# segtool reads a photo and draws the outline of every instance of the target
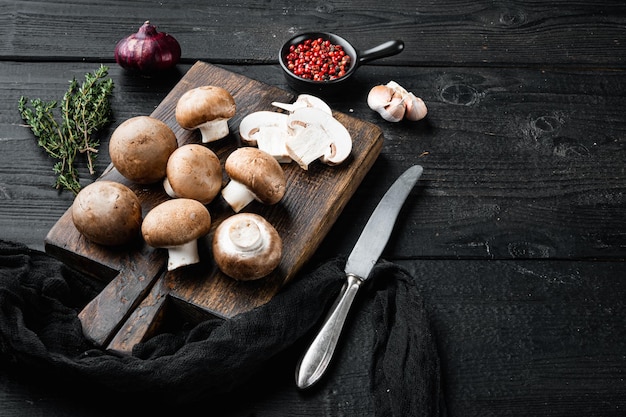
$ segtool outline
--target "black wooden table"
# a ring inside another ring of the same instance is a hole
[[[43,250],[43,237],[72,203],[72,193],[55,191],[51,162],[20,118],[16,105],[20,96],[60,99],[72,77],[80,77],[104,63],[115,83],[113,103],[115,121],[104,133],[96,168],[100,174],[108,165],[107,138],[117,125],[131,116],[150,113],[194,62],[202,60],[288,90],[276,60],[280,44],[296,33],[309,30],[337,32],[362,50],[391,39],[405,40],[403,53],[360,67],[354,90],[329,102],[334,109],[381,126],[385,139],[382,153],[316,254],[317,260],[348,252],[372,210],[392,180],[413,163],[424,165],[424,177],[407,205],[383,257],[412,270],[431,313],[442,356],[446,401],[451,416],[602,416],[623,415],[626,409],[626,108],[626,7],[623,2],[438,1],[282,2],[235,1],[223,2],[1,1],[0,10],[0,238]],[[128,74],[114,63],[113,50],[118,39],[136,30],[147,19],[180,41],[184,56],[176,74],[163,80]],[[326,403],[312,403],[292,386],[292,374],[233,405],[228,415],[366,415],[367,399],[341,397],[341,391],[328,391]],[[84,404],[63,392],[44,392],[0,370],[0,416],[56,416],[119,415],[112,404]],[[387,123],[366,106],[366,96],[371,86],[394,80],[425,100],[429,117],[419,122]],[[85,183],[92,180],[83,164],[79,170]]]

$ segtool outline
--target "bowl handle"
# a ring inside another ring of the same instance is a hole
[[[358,63],[362,64],[378,59],[398,54],[404,49],[404,42],[401,40],[390,40],[379,45],[366,50],[359,54],[358,55]]]

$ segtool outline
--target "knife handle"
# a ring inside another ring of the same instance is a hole
[[[336,347],[346,319],[353,301],[362,282],[362,280],[357,277],[348,273],[347,281],[333,306],[329,312],[320,330],[303,356],[296,370],[296,383],[299,388],[308,388],[320,379],[328,366]]]

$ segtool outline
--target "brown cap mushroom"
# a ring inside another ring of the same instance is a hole
[[[265,219],[259,215],[251,213],[239,213],[224,220],[217,228],[213,237],[212,249],[215,262],[223,273],[237,280],[255,280],[267,276],[279,265],[282,255],[282,241],[276,229]]]
[[[269,205],[278,203],[284,195],[286,188],[286,180],[284,172],[278,161],[268,153],[253,147],[241,147],[232,152],[225,161],[224,169],[230,178],[230,182],[222,189],[222,196],[235,212],[239,212],[253,200]]]
[[[133,191],[125,185],[113,181],[101,180],[85,186],[77,195],[71,207],[72,219],[77,230],[89,240],[95,243],[108,246],[121,245],[129,242],[138,236],[142,220],[142,215],[140,201]]]
[[[109,151],[111,160],[116,169],[127,179],[140,184],[150,184],[161,180],[165,177],[167,161],[178,145],[175,134],[169,126],[158,119],[147,116],[136,116],[125,121],[118,126],[110,138]]]
[[[199,144],[186,144],[175,150],[170,157],[167,164],[167,175],[163,182],[166,193],[173,198],[188,198],[197,200],[204,204],[210,203],[220,191],[222,186],[222,170],[219,158],[213,151]]]
[[[223,138],[229,134],[228,119],[232,118],[236,112],[236,104],[231,94],[223,88],[215,86],[201,86],[188,91],[181,96],[177,103],[175,114],[178,124],[186,130],[200,129],[203,144]]]
[[[141,229],[144,240],[149,245],[156,248],[168,248],[168,271],[184,266],[200,262],[197,248],[197,239],[207,234],[211,225],[211,217],[206,207],[197,200],[182,198],[168,200],[154,207],[145,217]]]

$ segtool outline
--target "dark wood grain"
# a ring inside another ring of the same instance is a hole
[[[239,0],[226,3],[210,2],[198,5],[162,2],[152,8],[144,2],[111,2],[109,6],[118,13],[102,13],[102,6],[86,1],[65,2],[55,1],[36,3],[25,1],[11,2],[0,17],[0,55],[7,59],[72,60],[75,56],[92,61],[112,60],[117,40],[135,32],[146,19],[176,37],[181,44],[184,58],[192,62],[198,59],[219,63],[246,62],[265,63],[276,62],[279,47],[292,36],[303,31],[330,31],[345,37],[361,51],[394,38],[404,39],[407,47],[402,54],[385,60],[388,64],[430,65],[447,64],[465,66],[499,65],[526,66],[530,64],[543,65],[625,66],[626,52],[623,3],[617,1],[601,2],[575,2],[561,1],[549,3],[521,2],[461,1],[453,4],[434,2],[399,2],[392,7],[377,0],[360,1],[358,5],[349,2],[293,3]]]
[[[400,226],[385,254],[399,257],[534,258],[623,258],[625,172],[622,161],[626,160],[624,105],[620,92],[626,88],[626,77],[622,72],[526,69],[398,69],[375,67],[360,72],[352,94],[330,101],[335,109],[381,127],[386,138],[383,150],[354,201],[349,203],[337,226],[338,231],[321,249],[323,257],[348,250],[353,243],[347,229],[356,220],[362,225],[392,179],[412,163],[424,164],[423,186],[414,191],[416,202],[407,206],[405,227]],[[4,198],[0,210],[0,229],[6,238],[19,240],[41,249],[45,235],[71,203],[72,196],[52,190],[51,162],[38,148],[28,129],[21,127],[15,104],[20,95],[41,87],[52,77],[50,98],[63,94],[69,73],[80,76],[94,66],[85,63],[81,67],[29,65],[24,74],[33,80],[29,87],[15,88],[21,77],[11,65],[0,64],[7,71],[0,74],[7,91],[7,100],[1,102],[0,125],[12,139],[0,142],[1,152],[9,156],[0,170]],[[156,107],[168,92],[169,85],[130,76],[113,67],[111,71],[116,82],[114,102],[116,121],[104,135],[98,165],[100,172],[108,166],[107,135],[124,119]],[[364,102],[369,85],[394,79],[424,98],[431,112],[423,124],[383,122]],[[228,69],[287,88],[277,66],[232,67]],[[91,180],[84,169],[84,181]],[[23,216],[24,206],[31,214]]]
[[[330,30],[342,35],[362,50],[390,39],[403,39],[407,47],[401,54],[360,67],[353,88],[330,102],[335,111],[378,125],[386,138],[381,153],[311,259],[311,264],[349,252],[386,187],[408,166],[420,162],[425,173],[406,204],[383,257],[408,267],[427,302],[442,359],[444,390],[450,416],[497,416],[594,417],[621,416],[626,405],[624,327],[626,244],[626,110],[623,97],[626,90],[626,9],[623,2],[443,1],[279,2],[257,1],[203,2],[94,2],[82,1],[0,2],[0,238],[22,242],[42,250],[45,236],[70,205],[74,196],[53,190],[52,161],[38,148],[29,130],[22,126],[15,106],[20,96],[61,98],[72,75],[78,78],[101,63],[108,63],[116,86],[113,98],[115,121],[102,135],[102,149],[97,164],[99,176],[110,164],[106,147],[111,131],[127,117],[152,113],[197,59],[288,91],[275,59],[282,41],[303,30]],[[241,390],[219,402],[200,405],[220,416],[375,416],[371,397],[364,391],[349,391],[344,387],[357,380],[366,388],[370,381],[359,347],[371,341],[352,338],[349,326],[335,366],[330,371],[334,382],[311,394],[296,391],[292,373],[302,345],[278,358]],[[121,398],[106,400],[91,386],[78,395],[25,377],[18,369],[0,369],[0,414],[13,417],[45,415],[58,417],[139,415],[138,410],[119,406]],[[157,78],[125,73],[113,63],[113,47],[121,37],[132,32],[147,18],[180,40],[184,59],[177,72]],[[365,100],[370,87],[393,79],[426,100],[429,116],[420,123],[387,123],[367,107]],[[146,415],[191,415],[196,410],[170,409],[159,404],[136,404]],[[170,302],[153,307],[178,309],[191,305],[168,296]],[[94,181],[81,165],[82,182]],[[110,278],[119,272],[104,267],[101,273]],[[269,384],[267,374],[277,378]]]
[[[623,353],[626,349],[626,331],[624,324],[626,288],[625,263],[536,260],[479,261],[420,260],[416,261],[397,261],[411,273],[426,302],[440,346],[449,416],[548,416],[552,417],[591,416],[620,416],[626,401],[623,378],[626,368]],[[270,364],[244,387],[245,396],[238,392],[236,398],[226,395],[219,401],[199,404],[225,417],[249,416],[252,409],[258,417],[290,416],[296,409],[301,416],[342,415],[354,416],[373,415],[372,402],[365,386],[362,391],[347,391],[341,383],[356,378],[367,378],[369,359],[361,356],[362,347],[372,342],[355,336],[351,329],[356,320],[368,320],[368,310],[358,310],[360,314],[352,315],[333,366],[328,370],[331,383],[324,379],[318,389],[308,393],[299,391],[293,382],[293,371],[302,347],[298,346]],[[137,416],[137,409],[120,407],[117,401],[94,403],[103,400],[87,386],[81,396],[23,380],[14,374],[0,386],[0,403],[6,416],[40,415],[49,410],[58,417],[99,416]],[[191,414],[198,405],[191,408],[142,403],[141,410],[152,415]],[[275,378],[268,384],[269,373]]]
[[[414,276],[431,309],[440,341],[445,348],[443,354],[450,396],[447,404],[451,416],[521,416],[525,415],[586,416],[619,416],[626,405],[623,376],[626,370],[623,354],[626,350],[626,328],[623,324],[626,290],[626,264],[621,262],[515,261],[401,262]]]

